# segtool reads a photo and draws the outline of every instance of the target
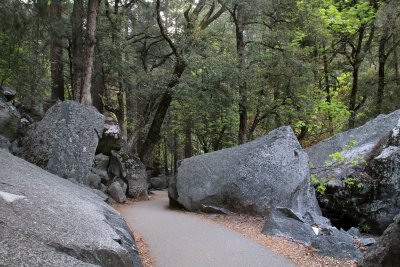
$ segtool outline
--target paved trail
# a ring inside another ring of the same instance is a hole
[[[240,234],[218,225],[211,223],[181,212],[168,209],[168,198],[166,192],[156,192],[150,201],[136,203],[119,208],[119,210],[130,225],[142,235],[149,245],[151,253],[155,261],[155,267],[259,267],[292,267],[296,266],[288,260],[277,255],[266,248],[252,241],[246,239]]]

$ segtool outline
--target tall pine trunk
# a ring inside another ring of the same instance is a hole
[[[73,9],[71,17],[72,35],[72,69],[73,69],[72,78],[73,97],[75,101],[80,102],[81,96],[82,85],[83,69],[83,44],[84,46],[83,39],[84,34],[83,25],[83,0],[74,0]]]
[[[239,4],[233,14],[234,23],[235,23],[236,40],[238,61],[238,69],[241,76],[245,70],[245,43],[244,38],[245,24],[243,11],[243,7]],[[246,143],[247,139],[248,126],[247,121],[248,114],[247,113],[247,84],[243,76],[239,81],[239,126],[238,143],[242,144]]]
[[[386,58],[385,50],[387,38],[386,39],[383,35],[380,39],[379,44],[378,55],[379,59],[378,76],[378,88],[376,98],[376,113],[378,114],[382,113],[382,106],[384,94],[385,82],[385,67],[387,56]]]
[[[81,103],[85,106],[92,106],[91,87],[91,82],[93,70],[94,55],[94,51],[96,40],[97,17],[99,9],[100,0],[89,0],[88,4],[87,19],[87,24],[85,44],[85,60],[84,71],[81,95]]]
[[[60,0],[53,0],[50,5],[49,9],[53,26],[52,28],[50,50],[51,76],[51,82],[52,80],[51,89],[51,98],[53,101],[60,100],[64,100],[64,87],[63,64],[63,57],[62,36],[58,33],[62,30],[57,28],[61,24],[62,14],[62,10]]]

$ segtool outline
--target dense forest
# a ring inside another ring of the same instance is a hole
[[[135,152],[148,165],[163,167],[166,172],[175,172],[178,160],[194,155],[217,150],[252,140],[281,125],[291,125],[301,143],[307,146],[343,130],[354,127],[381,113],[387,113],[400,107],[400,3],[395,0],[162,0],[3,0],[0,3],[0,86],[8,86],[17,90],[19,101],[28,105],[67,99],[73,99],[87,106],[94,106],[102,113],[114,117],[121,130],[125,150]]]

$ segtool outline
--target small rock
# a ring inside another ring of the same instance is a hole
[[[101,182],[105,184],[107,184],[110,180],[110,178],[107,172],[107,171],[95,168],[92,168],[91,172],[97,175],[101,178]]]
[[[91,172],[83,182],[85,184],[91,187],[92,188],[96,189],[100,189],[100,184],[102,179],[101,179],[100,175],[99,175],[95,173]]]
[[[368,246],[372,245],[376,243],[376,240],[373,238],[360,238],[356,239],[359,240],[363,246]]]
[[[154,177],[150,178],[150,180],[151,188],[158,190],[162,190],[168,188],[168,178],[165,176],[157,176],[159,177]]]
[[[5,137],[1,135],[0,136],[0,148],[4,149],[8,149],[7,150],[11,147],[11,144],[9,140]]]
[[[9,101],[10,101],[14,99],[17,93],[15,90],[9,87],[2,87],[1,91],[4,96],[8,102]]]
[[[102,170],[107,171],[109,166],[110,158],[109,156],[102,154],[98,154],[96,155],[95,155],[93,167],[97,169],[98,169]]]
[[[232,215],[236,214],[227,209],[210,205],[206,205],[202,204],[201,209],[200,209],[202,212],[216,214]]]
[[[361,234],[358,228],[352,227],[346,232],[349,234],[354,237],[360,237],[361,235]]]
[[[127,200],[125,193],[120,183],[116,181],[111,184],[111,185],[108,189],[109,192],[112,198],[116,200],[119,203],[125,203]]]

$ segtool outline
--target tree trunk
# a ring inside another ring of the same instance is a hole
[[[378,54],[379,58],[378,77],[378,88],[376,98],[376,114],[381,114],[382,112],[382,106],[384,94],[385,82],[385,68],[386,58],[385,49],[387,38],[386,39],[384,35],[380,38],[379,45]]]
[[[52,22],[54,26],[52,29],[50,51],[51,73],[52,86],[51,84],[51,99],[54,101],[60,100],[64,100],[64,88],[63,65],[63,56],[62,37],[59,33],[60,29],[57,28],[61,21],[62,17],[62,12],[60,0],[53,0],[50,5],[49,9],[51,17]]]
[[[324,51],[323,52],[323,58],[324,72],[325,90],[326,96],[326,100],[328,104],[331,104],[331,91],[329,77],[329,62],[328,58],[326,54],[327,52],[325,46],[323,46]],[[334,131],[333,126],[332,128],[333,121],[332,117],[331,112],[328,112],[328,118],[329,126],[328,124],[330,134],[333,135]],[[302,127],[301,131],[304,132]],[[305,137],[305,133],[304,135],[303,139]],[[299,140],[301,139],[299,138],[298,138]]]
[[[179,144],[178,143],[178,135],[176,131],[174,132],[173,141],[173,174],[175,175],[177,174],[178,166],[178,162],[179,158],[178,151]]]
[[[160,139],[161,128],[170,105],[172,101],[171,90],[173,88],[178,84],[181,77],[187,65],[181,58],[177,58],[174,69],[173,75],[164,93],[161,98],[148,133],[144,143],[141,150],[140,157],[142,161],[146,162],[150,160],[151,154],[155,146]]]
[[[242,76],[245,69],[245,43],[244,38],[245,24],[244,20],[243,7],[239,4],[237,7],[236,12],[234,12],[234,17],[236,36],[236,41],[238,60],[238,66],[239,72]],[[247,89],[246,82],[244,77],[240,77],[239,84],[239,126],[238,143],[242,144],[246,143],[247,139],[247,127],[248,129],[247,120]]]
[[[400,76],[399,63],[398,50],[398,46],[399,46],[397,42],[396,36],[394,33],[393,38],[394,49],[393,47],[394,58],[395,74],[396,85],[400,85]]]
[[[189,158],[193,156],[193,152],[192,135],[192,123],[191,118],[188,118],[185,123],[185,139],[184,152],[184,156],[185,158]]]
[[[358,40],[356,47],[352,51],[352,55],[353,61],[351,62],[353,67],[352,78],[353,79],[350,97],[349,102],[349,109],[350,115],[348,124],[350,129],[355,127],[356,116],[358,111],[357,104],[358,85],[359,75],[359,69],[364,57],[360,54],[363,52],[363,41],[364,39],[366,26],[362,25],[359,30]],[[370,35],[371,35],[364,48],[364,52],[366,52],[370,45],[372,38],[374,30],[372,28]]]
[[[164,148],[163,152],[164,162],[164,173],[167,177],[170,173],[169,174],[168,159],[168,152],[167,141],[168,140],[164,139],[164,144],[163,148]]]
[[[105,87],[103,71],[103,64],[100,59],[100,58],[96,56],[94,64],[93,83],[92,90],[93,102],[93,106],[96,107],[99,112],[102,113],[104,112],[104,104],[102,99],[104,96],[105,91]]]
[[[72,59],[73,73],[72,77],[73,83],[72,82],[73,94],[74,100],[80,102],[82,86],[83,68],[84,61],[83,60],[83,37],[84,33],[83,26],[83,0],[74,0],[73,11],[71,16],[72,36]]]
[[[349,128],[351,129],[355,127],[356,109],[356,105],[358,89],[359,68],[358,63],[357,64],[353,67],[353,71],[352,76],[353,80],[351,92],[349,102],[349,110],[351,113],[349,119]]]
[[[118,109],[116,110],[116,114],[118,122],[121,132],[121,137],[124,147],[128,146],[127,145],[127,129],[125,119],[126,119],[126,115],[125,94],[125,87],[122,80],[120,80],[119,83],[119,89],[117,95],[118,105]]]
[[[89,0],[88,4],[87,19],[87,24],[85,46],[85,61],[82,91],[81,92],[81,103],[85,106],[92,106],[91,87],[91,82],[93,69],[94,55],[94,51],[96,40],[97,15],[99,10],[100,0]]]

